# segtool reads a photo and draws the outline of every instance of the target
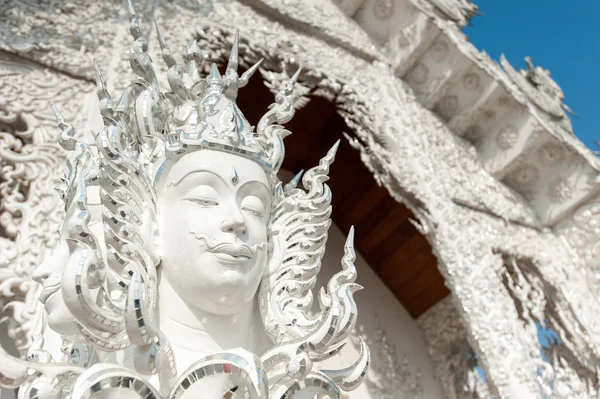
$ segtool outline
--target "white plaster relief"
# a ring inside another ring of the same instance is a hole
[[[57,131],[54,118],[50,109],[50,100],[64,107],[65,113],[82,122],[81,104],[92,87],[89,83],[50,71],[37,64],[0,52],[0,74],[3,78],[0,87],[4,102],[2,106],[2,130],[0,134],[0,166],[2,170],[0,212],[0,223],[5,234],[0,238],[0,263],[3,267],[0,277],[1,304],[11,311],[9,322],[9,333],[15,338],[17,349],[24,350],[31,344],[31,333],[40,307],[37,301],[38,287],[30,278],[31,274],[57,243],[55,233],[63,213],[54,187],[58,186],[64,154],[63,150],[54,142]],[[11,131],[11,125],[18,129]],[[18,119],[22,123],[14,124]]]
[[[467,325],[473,349],[480,355],[482,365],[490,375],[490,390],[504,397],[510,397],[511,376],[518,373],[527,387],[535,378],[535,369],[528,360],[519,359],[519,349],[509,347],[510,338],[498,333],[506,331],[518,336],[521,328],[514,318],[509,318],[499,330],[491,329],[497,313],[489,314],[489,304],[499,303],[502,315],[510,306],[491,276],[481,273],[474,276],[469,273],[474,267],[487,270],[498,265],[482,258],[479,244],[507,240],[516,254],[544,253],[538,267],[557,285],[566,269],[569,274],[572,259],[563,254],[555,257],[559,242],[542,240],[540,231],[523,228],[520,224],[537,226],[536,218],[526,204],[482,169],[476,158],[458,145],[449,130],[419,104],[402,82],[396,82],[391,89],[392,73],[381,64],[370,65],[347,51],[309,34],[290,30],[246,6],[234,2],[218,5],[208,13],[209,19],[226,27],[242,26],[242,35],[252,39],[241,47],[252,54],[249,58],[263,56],[285,60],[289,64],[300,62],[310,71],[312,81],[308,83],[312,90],[322,89],[322,93],[334,93],[344,117],[368,148],[362,155],[364,161],[377,173],[377,177],[397,200],[406,201],[417,216],[424,232],[429,232],[432,245],[441,260],[440,268],[459,305],[460,315]],[[572,277],[563,288],[569,294],[559,301],[574,303],[588,340],[593,344],[598,332],[596,322],[589,316],[597,313],[594,302],[581,284],[581,276]],[[177,29],[165,33],[172,48],[188,45],[197,14],[184,6],[177,6],[170,18],[177,18]],[[213,57],[218,57],[229,44],[233,28],[220,37],[202,36],[198,44]],[[520,360],[523,365],[515,369],[506,355],[495,348],[500,344],[518,364]],[[583,147],[575,141],[566,137],[567,145],[579,150]],[[584,152],[583,157],[595,170],[597,164]],[[157,14],[160,24],[170,17],[161,11]],[[499,216],[497,221],[487,218],[483,212]],[[552,136],[563,140],[562,134],[552,131]],[[388,143],[383,148],[372,139],[377,136],[377,142]],[[513,90],[510,94],[519,99],[518,93]],[[271,61],[271,69],[280,63]],[[444,29],[453,30],[438,23]]]

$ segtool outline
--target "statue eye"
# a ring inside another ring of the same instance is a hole
[[[262,201],[258,198],[253,196],[245,197],[241,204],[241,209],[246,212],[257,218],[263,218],[265,214],[265,208]]]
[[[263,211],[246,206],[243,206],[242,209],[243,210],[247,212],[256,217],[260,218],[264,217],[264,211]]]
[[[184,199],[202,207],[214,207],[219,205],[220,197],[218,193],[214,188],[209,185],[205,184],[201,184],[195,188],[184,197]]]
[[[219,204],[216,200],[208,198],[187,198],[187,200],[192,202],[203,207],[213,207],[218,205]]]

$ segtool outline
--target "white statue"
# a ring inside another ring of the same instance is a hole
[[[40,299],[46,310],[40,329],[47,325],[69,342],[66,362],[54,362],[39,337],[34,342],[27,362],[2,354],[1,379],[3,386],[20,386],[23,397],[33,392],[43,398],[111,397],[118,387],[143,397],[286,398],[340,397],[340,391],[358,387],[369,365],[369,352],[364,342],[357,362],[342,370],[320,370],[316,364],[339,353],[355,324],[358,310],[351,296],[357,289],[351,230],[341,269],[319,293],[320,311],[311,317],[313,290],[320,267],[330,222],[331,192],[324,183],[338,145],[301,178],[304,188],[296,188],[300,175],[284,188],[276,175],[284,157],[283,137],[290,133],[282,127],[295,113],[290,98],[299,70],[284,86],[254,131],[235,103],[238,89],[246,85],[260,61],[239,77],[237,34],[224,77],[214,64],[206,79],[199,75],[194,47],[183,58],[186,66],[176,64],[157,26],[157,31],[171,91],[161,93],[133,7],[129,4],[131,31],[135,40],[130,56],[131,67],[139,78],[117,104],[113,102],[97,66],[98,94],[104,125],[92,146],[75,139],[73,129],[55,108],[60,127],[59,144],[70,152],[63,186],[59,192],[65,203],[66,217],[61,229],[61,243],[50,258],[36,270],[34,278],[43,286]]]

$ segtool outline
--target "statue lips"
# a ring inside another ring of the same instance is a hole
[[[216,258],[224,263],[235,264],[242,264],[246,262],[254,256],[254,254],[250,247],[245,244],[236,245],[228,243],[220,243],[209,250]]]
[[[53,284],[55,285],[44,286],[40,295],[39,300],[42,304],[42,305],[46,305],[46,304],[56,293],[60,288],[60,284]]]

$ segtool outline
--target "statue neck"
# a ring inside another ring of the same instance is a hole
[[[158,296],[158,315],[159,327],[166,336],[172,346],[178,370],[184,370],[195,361],[207,355],[240,347],[255,353],[260,353],[262,345],[261,322],[256,311],[255,301],[250,302],[238,313],[230,315],[211,314],[190,306],[179,297],[165,276],[159,273]]]

